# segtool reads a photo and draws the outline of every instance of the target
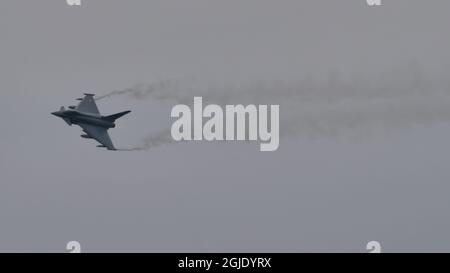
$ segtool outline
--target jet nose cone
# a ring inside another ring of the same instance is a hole
[[[60,116],[60,113],[58,112],[52,112],[51,114],[58,117]]]

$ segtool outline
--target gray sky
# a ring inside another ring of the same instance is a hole
[[[83,0],[83,7],[68,7],[63,0],[5,0],[0,3],[0,125],[0,251],[64,252],[67,241],[78,240],[86,252],[106,251],[181,252],[199,251],[306,252],[364,252],[367,241],[380,240],[384,251],[450,251],[449,178],[450,97],[450,60],[448,31],[450,2],[445,0],[385,0],[382,7],[368,8],[363,0],[296,0],[179,0],[175,1],[123,0]],[[209,102],[281,103],[281,139],[279,151],[262,153],[256,143],[185,143],[161,146],[142,152],[109,152],[95,148],[95,144],[79,137],[82,132],[49,114],[63,105],[70,105],[83,91],[101,94],[165,80],[175,80],[176,86],[158,92],[171,95],[164,101],[151,96],[140,99],[129,96],[116,96],[99,101],[100,110],[108,114],[130,109],[132,113],[118,121],[118,127],[110,131],[117,146],[133,146],[147,136],[171,128],[170,108],[179,101],[200,94]]]

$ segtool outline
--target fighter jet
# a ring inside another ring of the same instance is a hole
[[[116,150],[112,142],[108,133],[108,129],[115,128],[115,121],[119,118],[131,112],[132,111],[125,111],[115,114],[107,116],[103,116],[100,114],[94,99],[94,94],[85,93],[83,98],[76,99],[82,101],[76,106],[69,106],[67,110],[62,106],[59,111],[53,112],[51,114],[61,118],[69,125],[75,124],[81,127],[85,134],[80,135],[82,138],[93,139],[101,143],[97,147],[107,148],[109,150]]]

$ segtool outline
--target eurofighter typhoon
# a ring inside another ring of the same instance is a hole
[[[100,114],[94,99],[95,94],[88,94],[86,93],[84,98],[76,99],[82,101],[76,106],[69,106],[67,110],[62,106],[59,111],[50,113],[61,118],[69,125],[75,124],[81,127],[84,133],[81,137],[89,139],[93,139],[101,143],[97,147],[107,148],[109,150],[116,150],[107,131],[111,128],[115,128],[115,121],[119,118],[131,112],[132,111],[125,111],[115,114],[107,116],[103,116]]]

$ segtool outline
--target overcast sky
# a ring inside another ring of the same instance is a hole
[[[0,211],[0,251],[64,252],[66,243],[72,240],[81,242],[83,251],[196,252],[220,251],[255,252],[364,252],[367,241],[380,240],[384,251],[450,251],[450,183],[449,163],[450,115],[450,39],[448,35],[450,2],[445,0],[383,0],[383,7],[370,8],[361,0],[213,0],[82,0],[82,7],[68,7],[63,0],[5,0],[0,3]],[[185,143],[158,146],[141,152],[112,152],[96,148],[94,142],[80,138],[81,130],[75,126],[71,127],[49,113],[72,103],[84,92],[101,94],[167,80],[177,85],[158,90],[158,94],[170,94],[164,99],[153,97],[114,96],[97,102],[101,112],[107,114],[128,110],[134,111],[118,121],[118,127],[109,131],[116,147],[139,145],[146,137],[171,128],[170,110],[173,105],[199,94],[212,103],[234,102],[280,104],[281,138],[279,151],[260,152],[258,143]]]

